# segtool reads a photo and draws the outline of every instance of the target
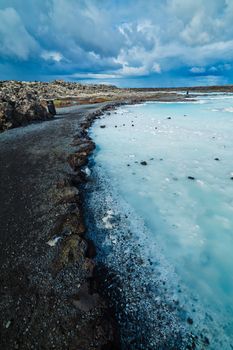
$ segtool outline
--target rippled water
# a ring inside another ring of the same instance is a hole
[[[148,251],[150,247],[150,258],[156,263],[156,250],[153,250],[153,244],[159,246],[166,260],[173,266],[185,293],[183,301],[193,313],[193,320],[212,331],[213,339],[218,339],[223,349],[233,349],[233,188],[233,95],[217,95],[203,96],[197,102],[175,103],[148,103],[141,105],[123,107],[97,121],[91,131],[92,136],[98,147],[95,157],[96,163],[101,166],[105,173],[111,180],[113,188],[127,201],[144,221],[150,233]],[[218,349],[214,340],[209,348]]]

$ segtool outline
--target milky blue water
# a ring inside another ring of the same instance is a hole
[[[222,344],[222,350],[233,348],[233,95],[217,95],[201,96],[197,102],[175,103],[159,103],[151,102],[140,105],[122,107],[97,121],[91,131],[92,136],[98,147],[95,157],[96,163],[100,165],[111,180],[112,185],[143,219],[150,232],[150,248],[152,260],[156,261],[156,255],[151,248],[154,242],[158,245],[167,261],[173,266],[186,294],[184,298],[187,308],[193,309],[193,318],[196,323],[205,322],[203,327],[210,328]],[[213,342],[210,348],[217,349]],[[141,165],[144,160],[148,165]]]

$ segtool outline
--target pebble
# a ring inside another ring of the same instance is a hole
[[[11,323],[10,319],[9,322],[8,320],[5,326],[6,329],[8,329],[11,324]]]
[[[189,317],[187,319],[187,323],[191,325],[193,324],[193,319]]]

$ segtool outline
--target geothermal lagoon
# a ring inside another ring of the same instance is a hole
[[[195,334],[205,330],[205,344],[210,349],[232,349],[233,345],[233,163],[233,94],[204,94],[197,96],[195,101],[169,103],[153,102],[129,106],[123,106],[96,121],[90,132],[97,147],[94,157],[94,171],[107,181],[111,188],[111,194],[115,199],[105,199],[110,203],[102,221],[110,235],[112,230],[111,219],[114,215],[114,206],[118,205],[118,212],[125,213],[127,208],[127,216],[134,228],[135,241],[140,243],[140,248],[147,257],[156,272],[159,265],[162,276],[166,279],[167,287],[166,292],[176,299],[183,308],[185,315],[179,314],[184,326]],[[159,275],[151,273],[150,280],[157,279]],[[118,239],[116,230],[115,239]]]

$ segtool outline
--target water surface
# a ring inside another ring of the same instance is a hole
[[[208,96],[201,96],[197,102],[175,103],[147,103],[140,105],[123,107],[96,122],[92,130],[92,136],[98,147],[95,158],[96,163],[101,166],[115,189],[133,208],[144,221],[150,232],[148,251],[155,264],[157,259],[155,246],[159,246],[166,260],[172,265],[185,292],[183,302],[193,313],[193,320],[198,323],[204,322],[203,327],[211,328],[213,341],[210,348],[216,349],[217,339],[224,350],[233,348],[233,261],[232,257],[233,241],[233,152],[233,95],[212,94]]]

